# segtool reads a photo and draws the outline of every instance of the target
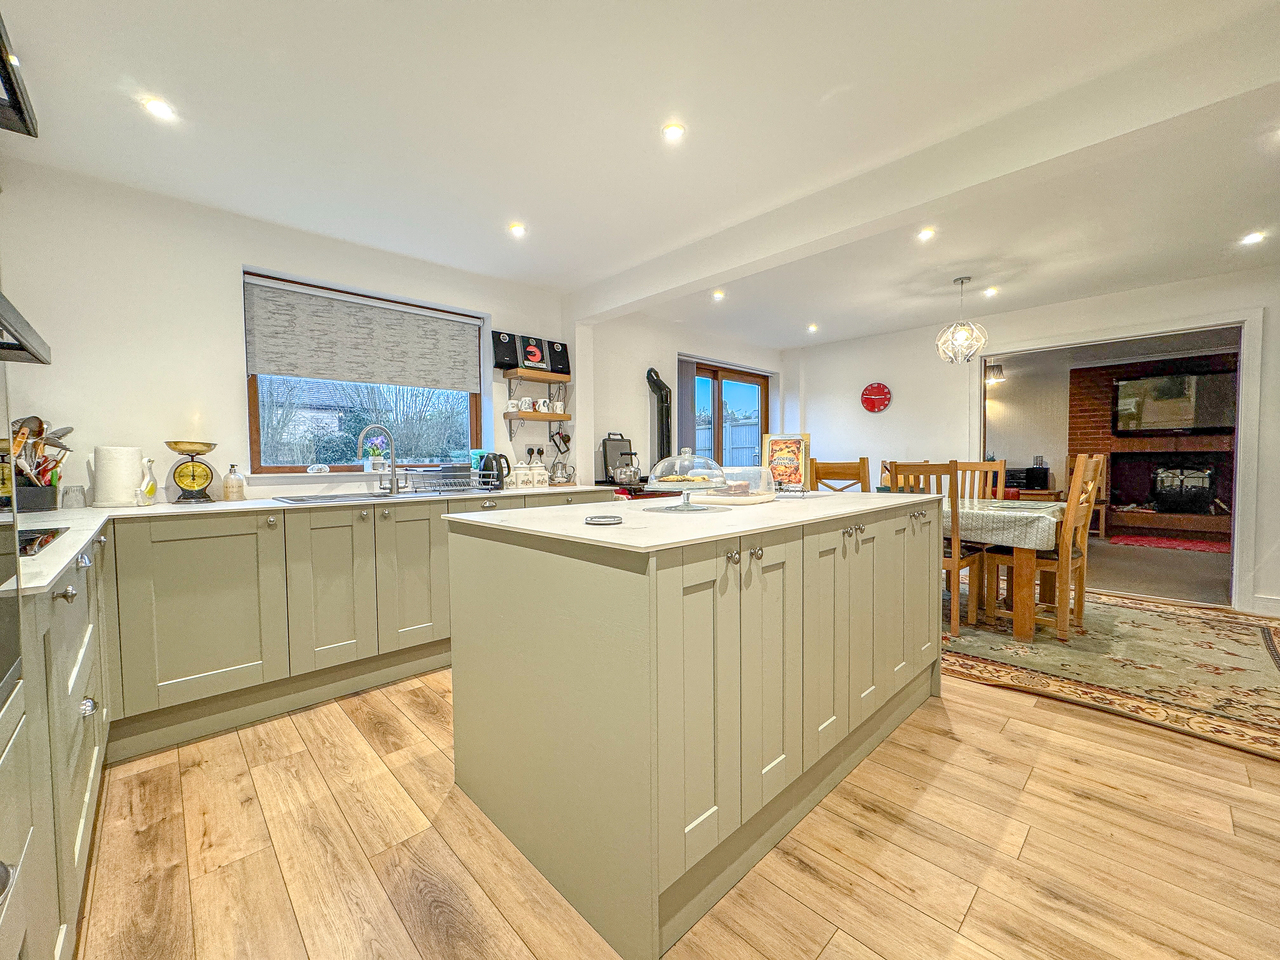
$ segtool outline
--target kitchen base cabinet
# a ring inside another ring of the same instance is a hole
[[[373,505],[286,511],[285,516],[285,539],[290,676],[375,655],[378,651],[378,636]]]
[[[286,677],[289,671],[284,530],[282,510],[157,519],[117,520],[115,526],[120,631],[125,713],[131,715],[219,694]]]
[[[41,870],[50,870],[49,859],[39,847],[39,836],[35,828],[36,804],[25,702],[25,686],[20,682],[6,702],[0,706],[0,812],[0,863],[8,868],[0,895],[0,960],[17,960],[36,955],[33,951],[51,954],[52,922],[47,923],[48,930],[40,930],[40,912],[28,910],[32,897],[40,895]]]
[[[443,521],[446,502],[434,501],[375,507],[377,652],[385,653],[448,637],[448,572]]]
[[[594,491],[570,493],[545,493],[529,494],[524,497],[524,506],[528,508],[548,506],[556,506],[577,503],[597,503],[612,502],[614,498],[613,488],[603,488],[599,491]]]

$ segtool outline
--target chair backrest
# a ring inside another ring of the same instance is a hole
[[[1106,504],[1109,499],[1108,474],[1108,454],[1098,454],[1102,460],[1102,467],[1098,482],[1099,489],[1094,502]],[[1077,459],[1077,455],[1068,454],[1066,464],[1066,484],[1069,488],[1073,476]]]
[[[959,543],[959,490],[957,461],[952,460],[946,463],[890,461],[889,465],[890,487],[893,492],[931,494],[940,494],[948,498],[950,509],[950,532],[943,531],[955,543]],[[955,553],[958,557],[958,547]]]
[[[1059,538],[1059,557],[1070,557],[1072,545],[1087,554],[1089,528],[1096,499],[1100,489],[1104,462],[1103,455],[1090,456],[1079,454],[1070,470],[1071,481],[1066,503],[1066,510]]]
[[[957,470],[959,486],[959,498],[964,499],[1004,499],[1006,460],[993,461],[957,462]]]
[[[856,485],[860,486],[862,492],[873,492],[875,488],[870,475],[869,459],[864,457],[856,461],[826,462],[811,460],[811,490],[821,487],[838,492],[846,492]]]

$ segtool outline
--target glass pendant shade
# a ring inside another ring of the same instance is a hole
[[[988,335],[983,325],[970,321],[962,320],[951,324],[941,331],[936,342],[937,350],[941,359],[954,364],[970,361],[982,351],[988,340]]]

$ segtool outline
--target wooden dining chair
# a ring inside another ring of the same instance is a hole
[[[1005,459],[995,461],[965,461],[957,462],[960,499],[1004,499],[1006,464]]]
[[[847,492],[857,484],[862,492],[874,492],[875,488],[870,473],[869,458],[864,457],[856,461],[845,461],[841,462],[810,460],[811,482],[810,489],[816,490],[820,487],[837,492]]]
[[[1041,603],[1049,613],[1035,616],[1036,622],[1055,627],[1059,639],[1068,639],[1071,625],[1082,626],[1087,574],[1089,528],[1104,466],[1102,455],[1077,455],[1071,471],[1071,482],[1066,501],[1066,511],[1059,530],[1058,543],[1054,549],[1036,551],[1036,571],[1054,573],[1054,599],[1050,604],[1041,594]],[[987,578],[986,591],[988,616],[1004,616],[1008,614],[997,605],[1000,567],[1013,567],[1013,552],[1011,547],[993,546],[986,550]],[[1008,580],[1011,585],[1014,579],[1011,573]]]
[[[959,636],[960,604],[959,580],[961,571],[968,568],[970,589],[967,618],[970,625],[976,625],[983,579],[983,551],[981,547],[963,543],[960,538],[959,489],[956,460],[945,463],[891,461],[889,465],[890,487],[893,492],[932,494],[940,494],[948,499],[950,514],[950,527],[944,530],[943,568],[950,595],[950,624],[952,636]]]
[[[1095,500],[1093,512],[1097,519],[1097,534],[1102,540],[1106,538],[1107,509],[1109,505],[1110,498],[1108,482],[1108,460],[1107,455],[1101,454],[1103,462],[1101,473],[1098,480],[1098,490]],[[1076,459],[1073,455],[1068,455],[1065,474],[1069,487]]]

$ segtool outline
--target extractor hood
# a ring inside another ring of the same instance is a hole
[[[37,137],[37,123],[34,110],[19,71],[19,60],[12,47],[3,23],[0,18],[0,128],[12,131],[32,137]]]
[[[22,362],[46,364],[51,363],[51,352],[49,346],[36,332],[8,299],[0,293],[0,362]]]

